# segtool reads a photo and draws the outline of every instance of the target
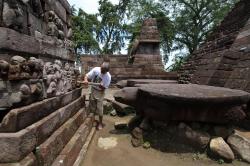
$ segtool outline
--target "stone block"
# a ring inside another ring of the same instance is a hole
[[[59,47],[55,46],[55,44],[57,40],[53,39],[54,42],[50,42],[51,38],[47,36],[43,36],[43,40],[42,41],[38,40],[34,37],[19,33],[13,30],[6,28],[0,27],[0,49],[5,50],[23,53],[26,54],[31,54],[39,56],[43,59],[45,57],[54,59],[56,58],[61,59],[66,61],[75,62],[75,58],[73,54],[72,56],[69,51],[63,47]]]
[[[70,118],[78,112],[82,106],[84,101],[82,97],[80,97],[80,98],[71,103],[64,107],[58,110],[46,117],[34,124],[16,133],[0,133],[0,145],[2,148],[2,150],[0,154],[0,163],[3,162],[18,162],[35,149],[35,147],[40,145],[42,143],[57,129]]]
[[[86,117],[86,111],[83,109],[82,109],[71,118],[57,130],[53,133],[53,135],[48,138],[45,142],[38,147],[37,147],[36,151],[36,155],[38,159],[39,165],[48,166],[50,166],[59,154],[64,147],[75,133]]]
[[[248,132],[241,131],[235,130],[235,133],[230,136],[229,137],[227,140],[228,143],[237,156],[244,160],[245,161],[249,163],[250,163],[250,133]]]
[[[36,134],[35,132],[29,129],[25,129],[17,133],[1,133],[0,136],[0,144],[1,148],[0,159],[0,163],[4,163],[17,162],[21,161],[24,158],[35,149],[37,143],[37,139]]]
[[[32,153],[29,154],[29,155],[24,158],[24,159],[17,163],[6,163],[4,164],[5,163],[0,163],[0,166],[37,166],[37,161],[35,155]]]
[[[68,104],[81,96],[81,88],[74,90],[66,94],[61,96],[48,99],[32,104],[31,105],[12,110],[5,116],[0,124],[0,132],[16,132],[34,123],[53,112],[62,107]]]
[[[209,143],[210,139],[210,135],[208,133],[194,130],[193,131],[190,127],[183,123],[181,123],[178,127],[178,131],[177,136],[178,134],[178,140],[179,140],[184,143],[186,143],[195,148],[198,150],[205,150],[205,149]]]
[[[83,164],[85,158],[90,144],[92,140],[95,133],[96,129],[95,127],[92,127],[91,131],[87,138],[86,142],[84,144],[76,160],[75,161],[73,166],[78,166]]]
[[[37,139],[37,143],[38,145],[42,143],[57,129],[71,117],[81,109],[84,101],[83,98],[80,98],[76,100],[75,101],[51,114],[38,122],[28,127],[29,128],[36,131]]]
[[[209,147],[214,156],[217,157],[227,160],[226,161],[232,162],[234,159],[234,154],[228,144],[224,141],[222,137],[217,137],[219,138],[215,138],[211,139],[209,146]]]
[[[52,165],[53,166],[72,166],[77,158],[81,150],[81,149],[85,142],[89,134],[92,127],[92,122],[91,118],[87,118],[85,122],[79,128],[75,134],[64,148],[60,154],[56,159]]]

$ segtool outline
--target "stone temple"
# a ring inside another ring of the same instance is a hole
[[[176,79],[177,77],[176,73],[172,72],[168,72],[164,71],[162,60],[160,53],[160,38],[158,30],[157,25],[156,19],[150,18],[151,19],[146,19],[143,23],[141,32],[139,36],[134,43],[129,55],[107,55],[110,62],[110,70],[112,77],[113,81],[116,82],[125,79]],[[104,59],[97,56],[93,56],[83,55],[81,58],[83,65],[84,72],[89,71],[91,68],[101,64]]]
[[[1,149],[0,156],[0,165],[8,166],[17,165],[25,166],[38,165],[50,166],[55,165],[66,165],[71,166],[81,161],[77,159],[79,154],[83,154],[84,146],[90,139],[93,134],[92,127],[92,122],[93,116],[86,111],[85,106],[85,97],[80,94],[82,90],[77,84],[77,80],[80,73],[74,66],[75,60],[75,56],[71,39],[72,35],[70,10],[70,6],[66,0],[30,0],[26,1],[22,0],[0,0],[0,145]]]

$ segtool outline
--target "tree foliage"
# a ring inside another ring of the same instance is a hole
[[[99,22],[97,18],[97,15],[88,14],[81,9],[80,8],[76,15],[76,11],[74,9],[74,16],[72,17],[73,27],[73,40],[75,44],[75,48],[86,54],[96,54],[100,53],[101,50],[100,49],[99,44],[95,37],[96,35],[96,28],[97,30],[99,26]]]
[[[73,8],[72,9],[73,15],[72,19],[73,23],[73,39],[75,44],[75,48],[81,52],[85,54],[113,54],[120,51],[125,46],[125,42],[127,35],[127,25],[125,21],[125,15],[127,7],[129,0],[120,0],[119,4],[115,5],[108,0],[99,0],[99,6],[98,13],[94,14],[88,14],[81,9],[77,11]]]
[[[116,5],[112,4],[110,1],[106,0],[99,0],[99,11],[98,15],[100,19],[100,25],[98,30],[97,31],[97,39],[99,43],[103,45],[102,49],[102,53],[105,54],[111,54],[115,52],[120,52],[123,47],[125,46],[125,42],[127,33],[127,26],[124,18],[129,0],[120,0],[120,2]]]
[[[174,49],[178,49],[187,48],[189,54],[192,54],[206,38],[213,28],[220,23],[220,22],[229,11],[230,9],[237,0],[161,0],[161,2],[165,7],[171,10],[170,16],[174,23],[175,37],[174,41],[175,45]]]

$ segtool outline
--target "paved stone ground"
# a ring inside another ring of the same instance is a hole
[[[135,148],[130,144],[131,136],[125,131],[117,132],[114,128],[114,122],[122,120],[128,121],[131,117],[120,118],[118,117],[104,116],[104,122],[106,125],[104,129],[100,131],[97,131],[90,145],[85,159],[82,166],[134,166],[132,165],[139,166],[193,166],[217,166],[221,165],[226,166],[247,166],[248,164],[239,161],[235,161],[231,164],[218,164],[218,162],[208,159],[205,155],[195,154],[191,152],[187,152],[177,153],[172,149],[166,150],[164,152],[153,148],[147,149],[142,148],[144,147]],[[114,147],[106,150],[98,146],[98,142],[99,138],[111,138],[109,137],[116,138],[118,144]],[[109,98],[112,98],[112,95],[115,90],[109,90],[108,94]]]

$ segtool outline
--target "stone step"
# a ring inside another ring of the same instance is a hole
[[[14,133],[0,133],[0,145],[1,149],[0,158],[0,163],[17,162],[21,160],[30,153],[38,146],[42,143],[56,130],[70,118],[74,115],[83,107],[84,103],[84,99],[85,98],[81,97],[64,107],[54,112],[53,113],[34,124],[18,132]]]
[[[35,155],[32,153],[31,153],[24,158],[24,159],[19,162],[15,163],[10,163],[0,164],[0,166],[37,166],[37,161]]]
[[[87,151],[91,142],[93,139],[93,137],[96,131],[96,127],[92,127],[91,131],[87,138],[85,143],[82,148],[76,160],[75,161],[74,165],[72,166],[82,166],[87,153]]]
[[[79,128],[75,134],[64,148],[56,159],[52,165],[53,166],[72,166],[76,160],[82,148],[82,147],[86,141],[89,134],[92,128],[93,122],[93,115],[90,115],[86,120]]]
[[[82,88],[79,88],[59,97],[55,97],[31,104],[31,105],[12,110],[5,116],[0,124],[0,133],[4,133],[15,132],[19,131],[32,124],[40,120],[48,115],[54,111],[70,103],[80,97]]]
[[[36,157],[37,155],[39,165],[46,166],[50,166],[56,158],[60,153],[61,151],[75,133],[79,127],[83,122],[85,119],[87,115],[85,109],[82,109],[77,113],[65,123],[57,130],[53,133],[53,135],[48,138],[45,142],[38,147],[36,149]]]

